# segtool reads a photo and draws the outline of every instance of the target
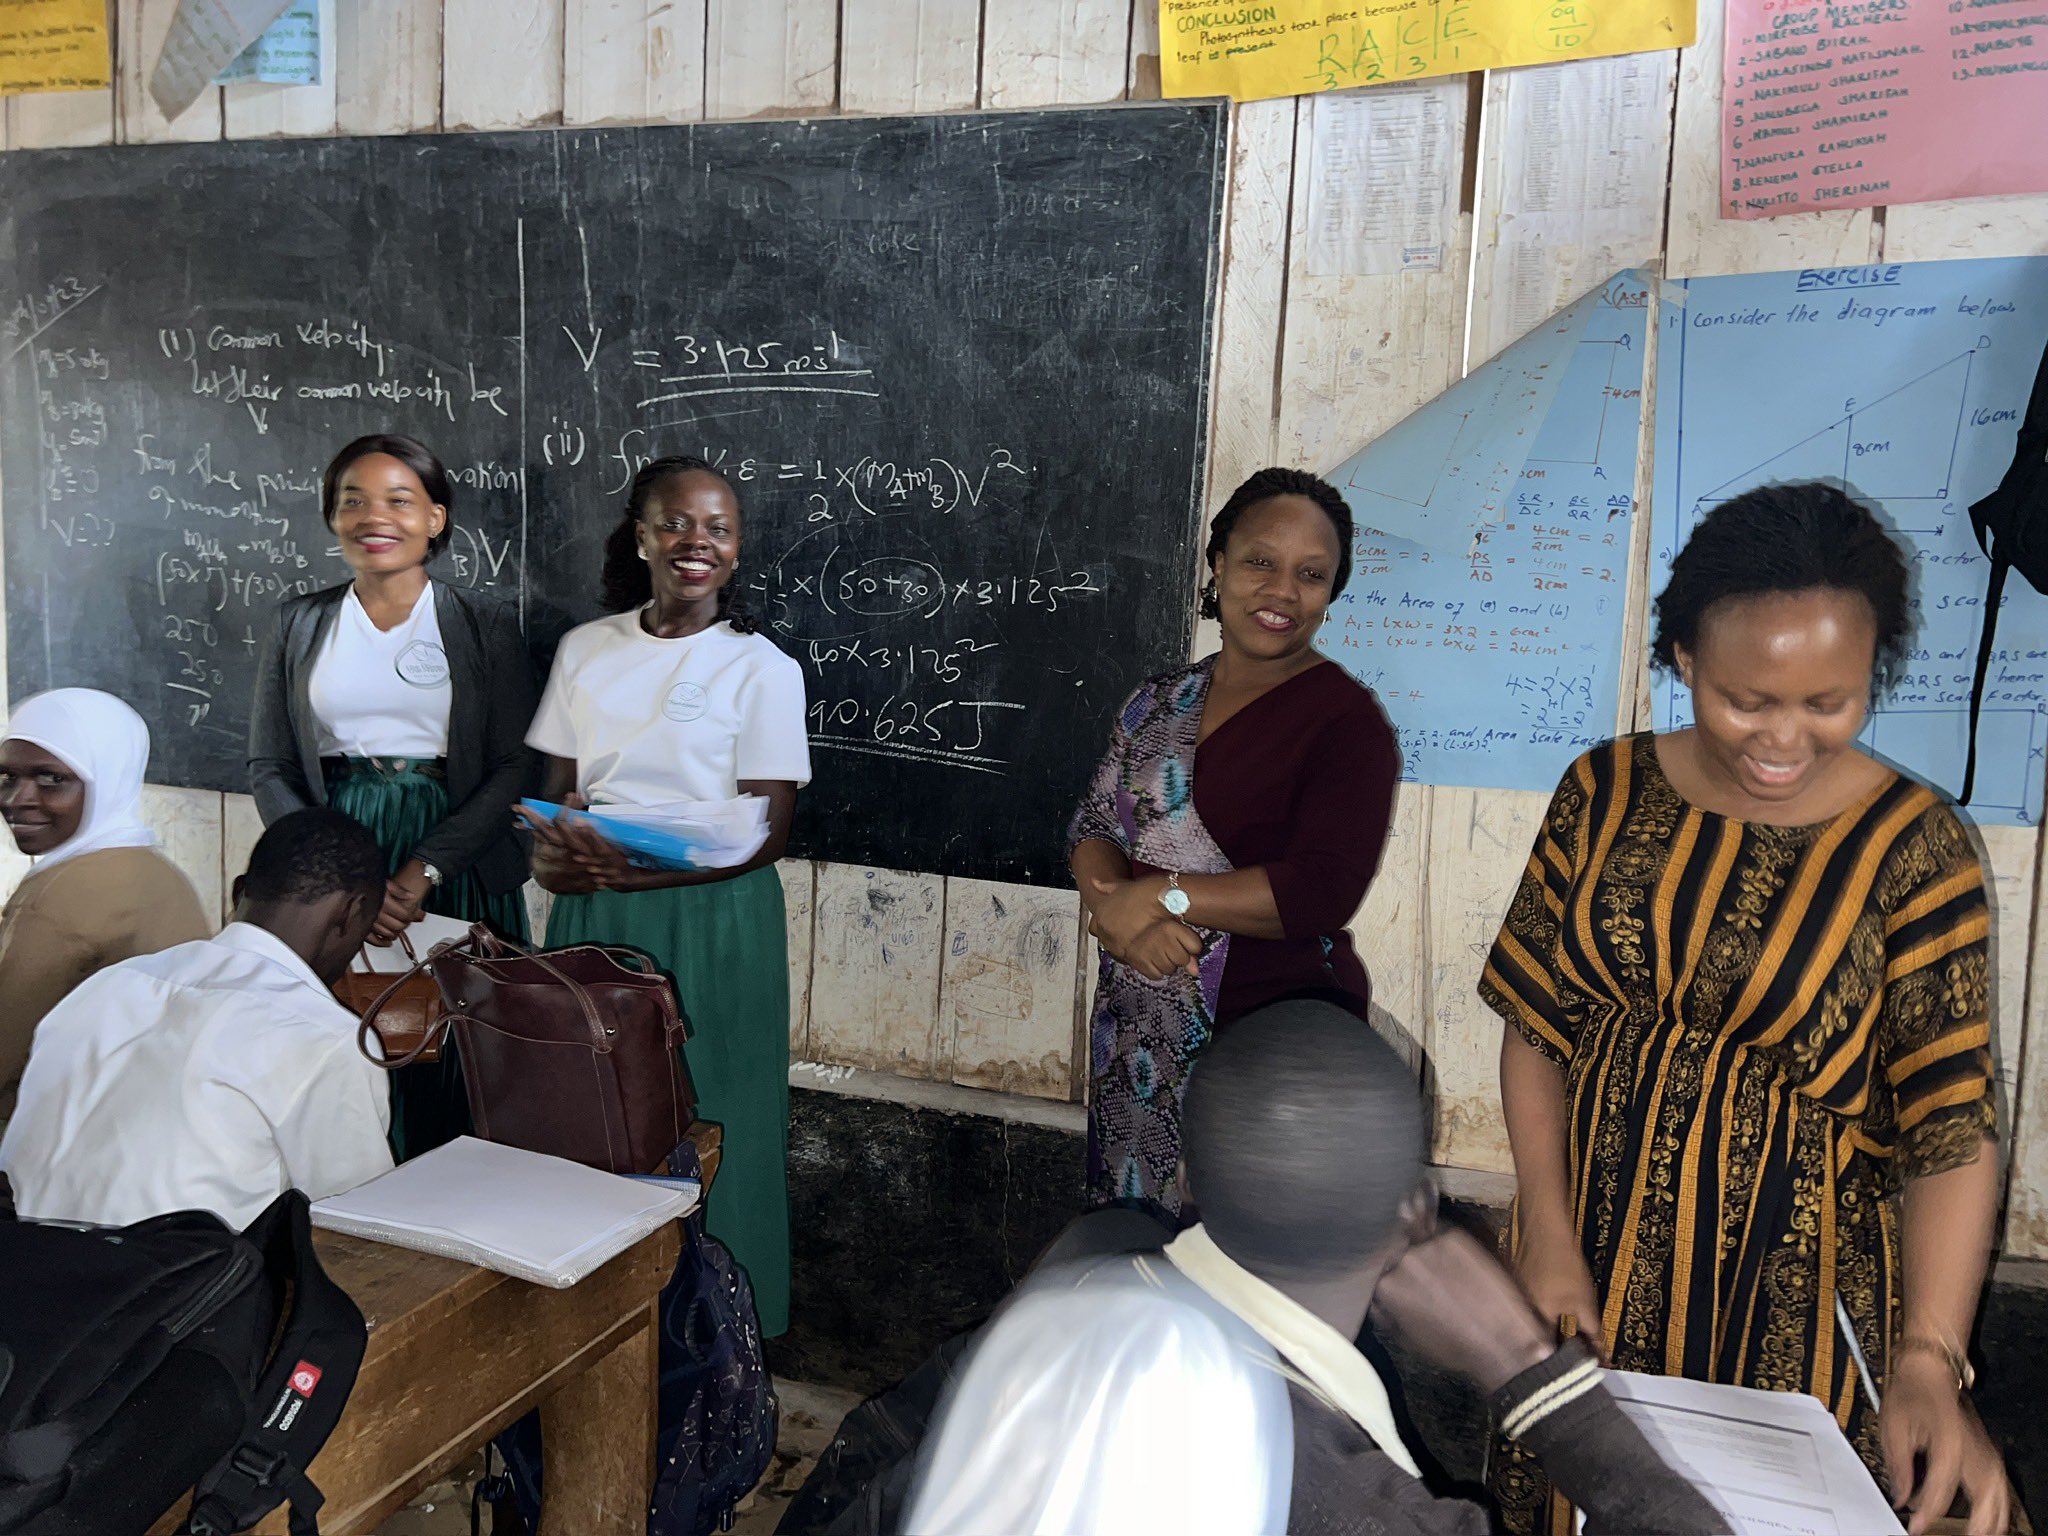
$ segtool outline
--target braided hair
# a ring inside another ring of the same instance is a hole
[[[1242,515],[1255,505],[1282,495],[1302,496],[1315,502],[1329,519],[1337,535],[1338,555],[1331,586],[1332,601],[1343,592],[1350,576],[1354,525],[1351,510],[1340,492],[1330,483],[1307,471],[1271,466],[1254,473],[1235,490],[1213,519],[1204,559],[1207,577],[1200,593],[1199,612],[1204,619],[1217,619],[1221,613],[1213,571]]]
[[[652,597],[651,575],[646,562],[639,559],[636,529],[644,514],[647,500],[658,486],[670,478],[697,471],[717,478],[738,499],[737,490],[723,473],[705,459],[690,455],[669,455],[652,460],[637,472],[631,483],[622,516],[606,539],[601,576],[600,604],[606,612],[625,612],[644,606]],[[753,634],[758,628],[736,574],[717,592],[717,618],[742,634]]]
[[[1870,507],[1833,482],[1810,481],[1758,487],[1711,509],[1674,559],[1669,580],[1655,601],[1655,633],[1651,649],[1652,662],[1668,671],[1677,671],[1676,649],[1695,651],[1708,610],[1723,600],[1769,594],[1829,590],[1861,594],[1869,604],[1877,632],[1873,686],[1879,691],[1897,676],[1912,633],[1907,557]]]

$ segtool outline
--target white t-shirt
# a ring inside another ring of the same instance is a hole
[[[433,584],[429,581],[405,621],[387,632],[376,628],[351,585],[316,658],[309,680],[309,700],[318,725],[319,755],[437,758],[445,755],[452,698],[450,666],[436,614]]]
[[[317,1201],[390,1170],[388,1085],[384,1071],[361,1057],[356,1044],[357,1023],[297,953],[265,928],[233,922],[217,936],[117,963],[85,980],[40,1022],[0,1153],[21,1216],[121,1226],[174,1210],[206,1209],[239,1230],[289,1187]]]
[[[760,634],[741,635],[722,622],[686,639],[659,639],[642,629],[639,611],[628,611],[578,626],[562,640],[526,743],[538,751],[577,762],[579,791],[592,802],[647,806],[734,798],[739,780],[808,782],[811,775],[805,716],[805,689],[800,665]]]

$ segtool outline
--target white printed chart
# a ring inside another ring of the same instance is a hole
[[[1758,485],[1811,479],[1837,480],[1876,506],[1913,550],[1916,633],[1908,666],[1873,714],[1864,743],[1893,764],[1952,794],[1960,789],[1968,742],[1968,703],[1981,631],[1988,565],[1975,544],[1968,507],[1995,487],[2007,468],[2048,331],[2048,258],[1889,265],[1698,279],[1667,284],[1661,308],[1651,593],[1662,590],[1673,553],[1708,509]],[[2015,575],[2006,586],[1984,698],[1976,790],[1969,811],[1981,823],[2035,825],[2041,817],[2048,756],[2048,601]],[[1655,681],[1655,719],[1662,730],[1690,723],[1690,697],[1662,674]]]

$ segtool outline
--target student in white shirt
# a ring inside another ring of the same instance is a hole
[[[580,626],[563,639],[527,741],[549,759],[548,798],[566,804],[618,803],[645,806],[755,794],[766,798],[771,831],[764,848],[743,867],[700,873],[640,869],[575,820],[535,822],[534,877],[556,895],[546,934],[550,945],[591,942],[632,945],[652,955],[674,977],[693,1030],[686,1053],[703,1115],[725,1127],[721,1168],[707,1208],[707,1223],[748,1269],[764,1335],[786,1331],[789,1281],[787,1155],[788,986],[784,904],[774,862],[785,848],[798,790],[811,777],[800,666],[756,631],[738,592],[743,517],[733,486],[700,458],[657,459],[636,476],[606,550],[603,601],[611,616]]]
[[[0,1156],[20,1216],[120,1226],[173,1210],[207,1209],[238,1230],[293,1186],[315,1200],[348,1189],[391,1168],[385,1073],[356,1049],[357,1020],[328,990],[366,938],[383,904],[386,865],[368,830],[340,813],[321,809],[292,813],[267,829],[235,887],[236,919],[217,936],[111,965],[80,985],[39,1025]]]
[[[266,824],[305,806],[326,805],[355,817],[375,834],[387,857],[387,893],[373,938],[385,944],[425,912],[489,925],[511,938],[525,938],[526,854],[509,814],[517,798],[531,790],[535,763],[524,743],[534,704],[534,673],[517,623],[508,606],[428,575],[455,535],[451,478],[431,451],[411,437],[379,434],[356,439],[338,453],[322,477],[322,514],[353,577],[344,584],[289,598],[280,606],[275,634],[262,654],[251,719],[249,758],[252,791]],[[393,1147],[401,1160],[439,1145],[470,1128],[457,1052],[447,1050],[438,1061],[399,1068],[392,1076]]]

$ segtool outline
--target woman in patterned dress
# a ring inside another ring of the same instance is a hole
[[[1692,691],[1694,727],[1611,742],[1580,757],[1559,785],[1479,987],[1507,1023],[1500,1077],[1519,1190],[1513,1238],[1518,1276],[1545,1316],[1573,1318],[1619,1368],[1811,1394],[1829,1406],[1868,1465],[1914,1510],[1913,1531],[1944,1515],[1959,1483],[1970,1499],[1972,1532],[2004,1532],[2010,1497],[2000,1462],[1969,1404],[1966,1351],[1992,1239],[1998,1189],[1989,1043],[1988,916],[1980,858],[1950,803],[1856,748],[1871,699],[1903,660],[1910,628],[1906,560],[1871,512],[1836,487],[1816,483],[1758,489],[1713,510],[1689,539],[1657,604],[1653,655]],[[1512,1449],[1495,1459],[1495,1483],[1510,1530],[1568,1532],[1569,1512]]]
[[[1365,1019],[1370,985],[1345,930],[1378,867],[1400,764],[1396,740],[1372,693],[1313,648],[1320,623],[1349,578],[1352,517],[1338,490],[1304,471],[1265,469],[1238,488],[1213,521],[1200,611],[1221,626],[1220,653],[1149,680],[1128,699],[1070,829],[1070,864],[1103,953],[1092,1024],[1089,1162],[1091,1197],[1178,1213],[1179,1105],[1187,1067],[1213,1031],[1282,996],[1317,991]]]

